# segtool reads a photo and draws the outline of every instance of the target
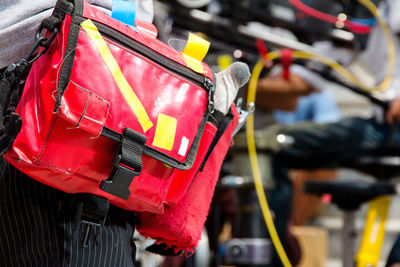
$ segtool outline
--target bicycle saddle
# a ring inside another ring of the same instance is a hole
[[[378,180],[387,180],[396,177],[400,177],[400,149],[396,148],[386,148],[369,152],[368,155],[362,156],[354,160],[345,160],[341,161],[341,165],[345,167],[357,170],[364,173],[372,176]]]
[[[360,206],[362,204],[379,196],[395,194],[396,190],[394,185],[389,183],[377,182],[372,183],[368,182],[352,181],[307,181],[303,187],[303,191],[306,193],[320,196],[324,194],[330,194],[332,197],[332,203],[335,203],[340,209],[347,210],[357,210]]]

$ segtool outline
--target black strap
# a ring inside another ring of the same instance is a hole
[[[38,31],[41,32],[42,29],[46,29],[53,33],[54,29],[59,28],[64,19],[66,14],[72,14],[74,6],[72,3],[66,0],[58,0],[54,9],[52,15],[44,19],[41,23]]]
[[[19,133],[22,126],[22,121],[21,117],[17,114],[13,113],[11,113],[8,118],[7,122],[5,125],[3,134],[0,137],[0,156],[2,156],[11,146]]]
[[[210,117],[214,119],[217,123],[217,131],[211,143],[203,161],[199,169],[201,171],[202,171],[205,165],[213,150],[233,119],[233,114],[231,110],[231,108],[226,116],[222,113],[216,110]]]
[[[81,223],[84,228],[83,229],[84,236],[83,237],[83,246],[86,247],[88,246],[90,239],[93,239],[92,234],[94,231],[94,239],[96,238],[99,232],[101,227],[104,226],[110,206],[108,199],[96,195],[88,194],[77,194],[74,199],[77,204],[76,208],[77,218],[79,218]]]
[[[26,77],[30,66],[26,60],[22,58],[18,63],[12,64],[4,71],[4,75],[0,81],[0,157],[9,149],[16,138],[22,126],[22,119],[18,114],[14,113],[20,96],[21,83]]]
[[[146,140],[145,136],[126,127],[123,131],[118,152],[113,162],[114,168],[110,176],[107,180],[103,180],[100,185],[100,189],[113,195],[126,200],[128,199],[131,193],[129,187],[134,177],[139,175],[142,169],[142,156]]]
[[[65,90],[70,82],[70,78],[75,59],[75,55],[76,51],[81,28],[80,25],[83,14],[84,6],[83,0],[75,0],[73,9],[71,13],[71,22],[69,25],[68,37],[65,49],[64,57],[61,68],[59,72],[57,91],[56,104],[54,107],[54,111],[55,113],[60,106],[61,108],[61,100]]]
[[[183,251],[175,252],[176,247],[174,246],[170,246],[164,243],[160,243],[162,244],[153,244],[147,247],[146,250],[147,251],[164,256],[177,256],[181,254],[182,252]]]
[[[128,166],[132,168],[137,172],[140,172],[142,168],[142,156],[144,149],[144,145],[147,139],[145,136],[129,128],[126,128],[123,130],[120,151],[121,158],[120,159],[120,163]]]
[[[7,99],[11,89],[11,85],[9,79],[8,79],[5,77],[3,77],[0,81],[0,134],[1,136],[4,132],[4,118],[6,114],[7,104]]]

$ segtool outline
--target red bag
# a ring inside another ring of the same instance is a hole
[[[206,221],[215,187],[218,180],[221,166],[230,145],[231,138],[238,121],[239,116],[234,106],[232,106],[232,110],[234,118],[216,145],[204,167],[204,170],[198,173],[189,188],[188,191],[176,206],[167,206],[163,214],[156,214],[145,212],[138,214],[139,218],[137,229],[143,236],[148,236],[154,239],[159,243],[164,243],[174,248],[175,252],[184,250],[188,253],[193,252],[195,248],[200,240],[205,221]]]
[[[41,29],[47,28],[46,38],[39,37],[39,56],[32,65],[15,112],[22,118],[23,125],[11,148],[5,155],[6,160],[24,173],[43,183],[69,193],[91,193],[108,199],[111,203],[124,209],[140,212],[162,213],[166,204],[175,205],[185,194],[202,164],[206,161],[221,134],[215,134],[224,130],[215,118],[222,115],[213,110],[214,75],[207,65],[202,63],[203,74],[193,71],[180,53],[146,33],[135,30],[109,17],[82,0],[69,1],[59,0],[52,16],[42,22]],[[224,128],[229,123],[233,119],[226,116]]]

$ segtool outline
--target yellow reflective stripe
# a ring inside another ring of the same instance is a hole
[[[153,146],[154,146],[168,150],[172,150],[175,138],[177,123],[177,119],[161,113],[158,114],[157,125],[155,135],[153,142]]]
[[[188,67],[195,71],[199,73],[205,73],[205,70],[203,69],[202,62],[207,53],[210,46],[209,42],[194,34],[190,33],[189,36],[186,47],[185,48],[182,53]]]
[[[91,20],[88,19],[81,23],[82,27],[88,35],[94,44],[111,73],[112,73],[113,77],[125,99],[128,104],[137,118],[142,127],[143,131],[145,132],[151,128],[153,124],[141,102],[133,90],[124,76],[117,62],[113,56],[106,43],[97,28]]]

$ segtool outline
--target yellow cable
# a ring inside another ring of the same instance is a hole
[[[264,190],[258,164],[256,149],[254,138],[254,115],[251,115],[248,119],[246,123],[246,130],[249,154],[251,166],[253,174],[254,182],[262,213],[270,235],[270,237],[279,256],[284,266],[285,267],[291,267],[291,264],[279,239],[270,211]],[[249,84],[248,95],[247,103],[255,102],[255,98],[258,80],[264,65],[264,61],[259,61],[254,68]],[[279,56],[279,53],[271,52],[268,56]]]
[[[360,88],[366,91],[371,92],[383,91],[387,89],[390,85],[393,79],[395,64],[395,59],[396,53],[393,40],[392,35],[389,28],[387,24],[384,20],[379,11],[373,3],[369,0],[357,0],[362,4],[369,9],[372,14],[377,18],[378,22],[384,33],[387,40],[388,61],[387,72],[386,76],[380,85],[372,87],[368,87],[363,84],[356,76],[344,67],[334,60],[330,58],[317,53],[308,52],[302,51],[293,51],[293,57],[299,59],[305,59],[314,60],[322,63],[328,66],[350,82]],[[271,60],[281,56],[278,51],[274,51],[265,56]]]
[[[252,115],[247,119],[246,126],[246,132],[248,147],[251,169],[252,170],[255,187],[264,219],[268,229],[270,236],[272,242],[284,266],[285,267],[290,267],[292,266],[282,245],[278,235],[273,221],[265,194],[258,162],[254,134],[254,115]],[[309,53],[298,51],[294,51],[293,56],[297,58],[310,59],[314,59],[327,65],[334,69],[339,73],[346,77],[348,71],[339,64],[331,59],[321,56],[317,56]],[[247,103],[255,103],[256,93],[258,81],[264,66],[264,61],[260,60],[253,69],[248,88]],[[266,59],[273,60],[280,57],[281,53],[278,51],[268,52]]]
[[[387,57],[388,63],[385,77],[381,84],[373,87],[367,87],[352,73],[338,63],[332,59],[324,56],[320,54],[301,51],[293,51],[293,58],[316,60],[330,67],[350,82],[360,88],[366,91],[370,92],[374,92],[383,91],[387,89],[392,82],[394,74],[395,64],[395,59],[396,53],[392,35],[389,28],[387,24],[380,13],[377,7],[369,0],[358,0],[361,4],[365,6],[377,19],[379,24],[383,31],[386,38],[388,55]]]
[[[328,66],[350,82],[360,88],[366,91],[371,92],[383,91],[387,89],[390,85],[393,79],[395,64],[395,58],[396,54],[394,44],[390,30],[387,24],[384,20],[379,11],[373,3],[369,0],[357,0],[362,4],[369,9],[372,14],[377,18],[378,22],[384,33],[387,40],[388,61],[387,72],[386,76],[380,85],[372,87],[368,87],[363,84],[355,75],[334,60],[330,58],[317,53],[308,52],[302,51],[293,51],[293,57],[299,59],[305,59],[314,60],[322,63]],[[272,59],[279,57],[278,52],[275,51],[270,53],[267,57]]]
[[[265,194],[259,167],[258,162],[255,142],[254,133],[254,115],[252,115],[247,119],[246,126],[246,132],[248,147],[250,161],[255,187],[257,194],[264,219],[266,224],[273,244],[284,266],[285,267],[290,267],[292,266],[279,239],[270,211]],[[312,59],[319,61],[329,66],[350,81],[358,81],[353,75],[342,66],[333,60],[329,58],[322,56],[300,51],[294,51],[293,55],[295,58]],[[264,61],[260,60],[253,69],[248,88],[247,104],[251,103],[255,103],[256,93],[258,81],[264,66]],[[280,57],[281,55],[280,51],[274,51],[269,53],[266,55],[266,59],[273,60]]]
[[[374,87],[367,91],[383,91],[387,89],[391,84],[393,79],[395,66],[395,61],[396,53],[394,44],[391,32],[386,22],[373,2],[369,0],[357,0],[368,9],[378,21],[378,23],[382,29],[386,38],[388,57],[387,55],[388,64],[386,72],[386,76],[380,85]]]
[[[367,87],[352,73],[334,60],[330,58],[317,53],[314,53],[302,51],[293,51],[293,58],[314,60],[322,63],[328,66],[350,82],[360,88],[366,91],[371,92],[383,91],[387,89],[390,85],[393,79],[395,64],[395,59],[396,53],[392,35],[389,28],[387,24],[384,20],[376,6],[369,0],[357,0],[362,4],[369,9],[372,14],[377,18],[378,22],[384,33],[386,38],[388,55],[387,60],[388,60],[387,71],[386,77],[384,79],[381,84],[373,87]],[[272,52],[273,54],[266,56],[269,58],[273,57],[275,58],[278,56],[274,53],[278,53],[280,52]]]

